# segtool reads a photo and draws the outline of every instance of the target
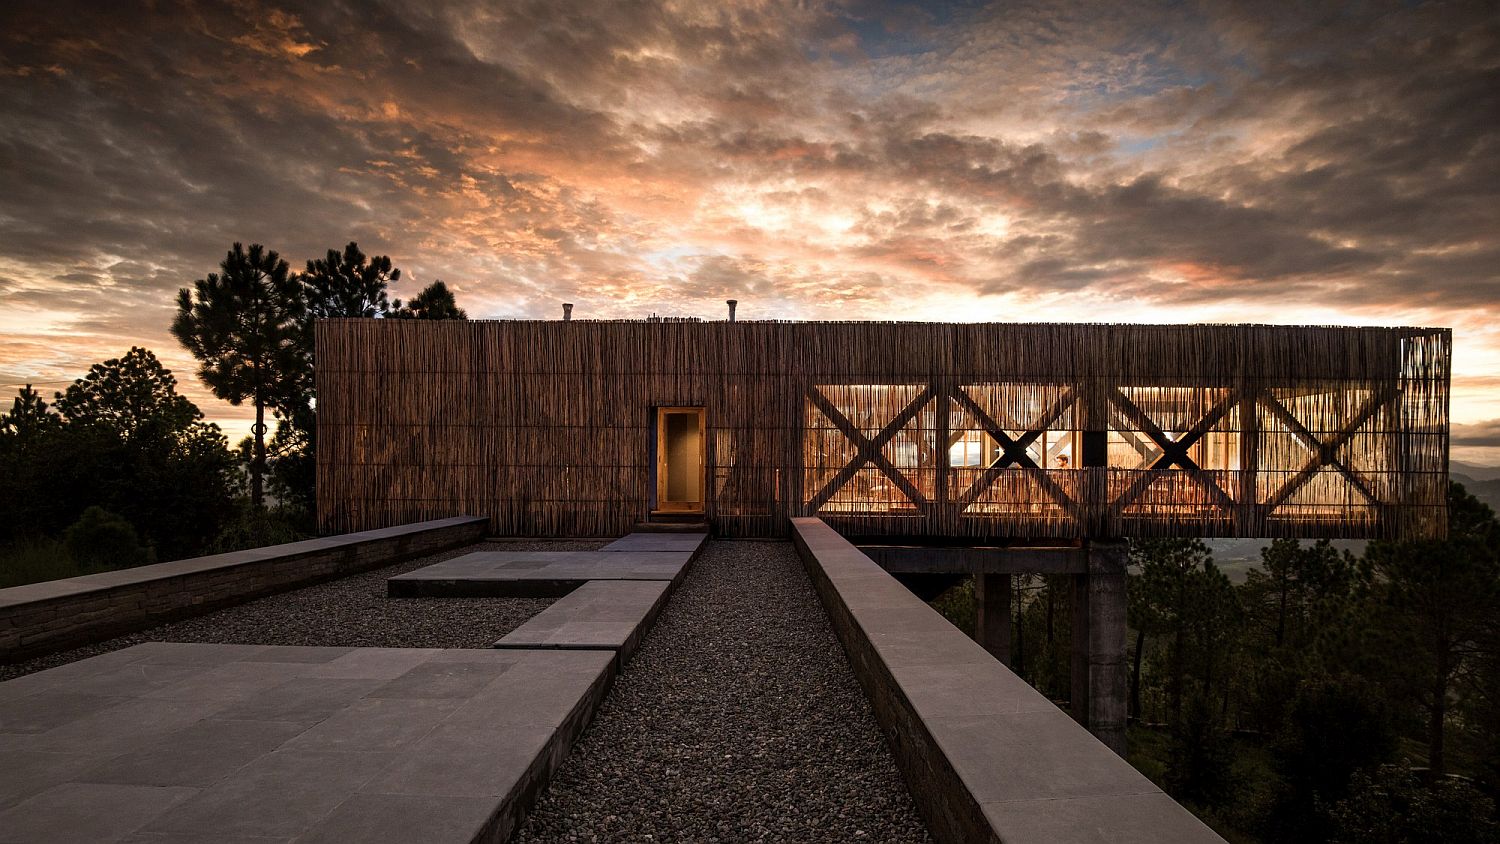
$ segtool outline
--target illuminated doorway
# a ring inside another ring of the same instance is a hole
[[[657,409],[656,428],[656,511],[664,513],[702,513],[704,509],[705,457],[704,409],[700,407],[665,407]]]

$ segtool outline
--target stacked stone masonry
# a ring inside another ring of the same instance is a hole
[[[149,627],[173,619],[204,613],[293,587],[329,579],[472,543],[484,537],[487,523],[483,518],[461,516],[224,554],[169,562],[0,590],[0,662],[8,662]]]

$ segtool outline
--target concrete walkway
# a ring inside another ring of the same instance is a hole
[[[392,597],[442,596],[483,597],[508,596],[514,597],[565,596],[586,581],[661,581],[676,585],[708,539],[705,533],[670,535],[633,533],[596,551],[548,552],[522,551],[479,551],[390,578],[387,593]]]

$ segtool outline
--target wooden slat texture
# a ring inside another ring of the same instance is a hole
[[[1445,529],[1451,332],[1446,329],[1191,325],[983,324],[827,322],[329,320],[318,324],[318,510],[323,530],[345,532],[464,513],[486,514],[496,535],[620,536],[648,515],[655,407],[706,407],[707,517],[721,536],[786,535],[788,516],[817,515],[844,533],[1029,540],[1113,536],[1436,537]],[[995,448],[976,464],[950,465],[950,448],[963,437]],[[1109,443],[1103,465],[1082,464],[1084,432]]]

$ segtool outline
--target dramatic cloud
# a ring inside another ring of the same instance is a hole
[[[402,296],[441,276],[473,316],[553,316],[570,300],[581,318],[676,313],[720,316],[723,298],[740,298],[743,318],[1039,319],[1453,325],[1458,343],[1453,414],[1463,423],[1500,416],[1500,169],[1500,16],[1491,3],[1233,4],[726,2],[518,0],[514,2],[162,3],[9,3],[0,18],[0,381],[61,384],[96,360],[145,343],[189,376],[192,364],[166,335],[174,290],[212,270],[232,241],[264,242],[296,264],[352,239],[403,268]],[[192,384],[213,418],[239,419]],[[1455,438],[1455,455],[1494,444]]]

